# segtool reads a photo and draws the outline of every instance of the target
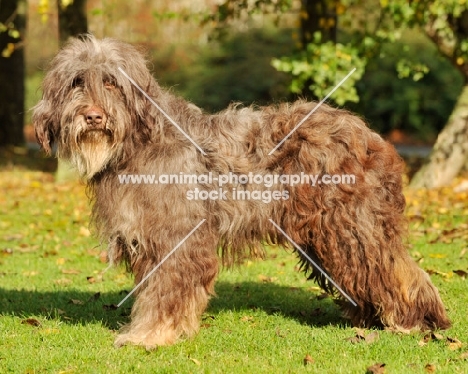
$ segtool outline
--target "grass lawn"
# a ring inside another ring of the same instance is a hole
[[[422,334],[404,335],[381,331],[355,329],[342,317],[332,298],[325,295],[298,271],[296,257],[280,248],[268,248],[266,260],[252,260],[235,269],[222,271],[216,288],[218,297],[213,299],[203,318],[200,335],[170,347],[162,347],[150,352],[140,347],[128,346],[116,350],[113,344],[119,325],[127,321],[132,301],[128,300],[120,309],[113,308],[132,287],[132,278],[121,268],[106,270],[105,246],[100,246],[88,231],[89,207],[83,185],[76,184],[54,184],[51,174],[3,166],[0,170],[0,367],[0,373],[319,373],[365,373],[370,366],[375,373],[468,373],[468,243],[468,196],[467,192],[456,194],[449,188],[438,191],[407,193],[411,253],[439,288],[454,328],[431,336]]]

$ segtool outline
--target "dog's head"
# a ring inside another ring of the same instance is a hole
[[[110,39],[97,40],[90,34],[78,39],[72,39],[54,58],[43,82],[43,98],[33,109],[33,121],[38,141],[46,152],[50,153],[53,145],[57,145],[57,153],[59,157],[70,160],[77,168],[81,175],[89,179],[113,163],[117,163],[125,151],[124,143],[128,137],[139,137],[140,142],[149,137],[149,129],[145,119],[150,104],[124,74],[128,74],[142,90],[153,96],[158,94],[159,88],[147,69],[146,62],[142,54],[129,44]]]

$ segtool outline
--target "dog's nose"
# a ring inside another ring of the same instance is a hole
[[[85,115],[87,124],[92,125],[100,125],[103,121],[104,114],[102,111],[95,108],[91,108]]]

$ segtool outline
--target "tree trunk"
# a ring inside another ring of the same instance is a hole
[[[4,0],[0,2],[0,22],[6,24],[7,28],[11,22],[16,30],[20,33],[20,39],[12,38],[7,31],[0,32],[0,52],[6,51],[0,56],[0,80],[1,84],[0,95],[0,146],[11,145],[24,145],[24,139],[23,131],[24,121],[24,51],[21,40],[24,36],[26,14],[26,2],[22,0]]]
[[[75,0],[67,6],[62,6],[60,1],[58,1],[59,27],[59,31],[60,45],[62,45],[70,38],[87,32],[88,30],[86,10],[86,0]],[[63,182],[77,179],[76,170],[69,162],[59,159],[55,178],[57,182]]]
[[[313,41],[314,32],[321,31],[321,42],[333,41],[336,42],[337,24],[337,17],[335,9],[336,5],[335,3],[328,0],[311,0],[307,1],[302,1],[301,30],[301,39],[303,46],[304,46]]]
[[[88,30],[86,8],[86,0],[73,0],[70,4],[66,6],[62,6],[60,1],[58,1],[59,29],[60,44],[63,45],[67,41],[69,37],[75,37],[80,34],[86,33]]]
[[[467,166],[468,160],[468,85],[465,85],[447,124],[439,135],[433,150],[428,161],[415,175],[410,183],[410,187],[415,188],[435,188],[447,185]]]

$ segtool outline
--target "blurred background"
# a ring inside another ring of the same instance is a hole
[[[261,105],[300,98],[320,100],[354,67],[357,71],[327,101],[333,105],[348,108],[365,118],[371,127],[395,144],[408,163],[410,177],[420,166],[456,169],[441,182],[448,183],[466,167],[467,153],[467,122],[462,100],[468,70],[465,55],[468,51],[468,15],[464,1],[336,0],[191,0],[177,0],[169,2],[161,0],[112,1],[82,0],[1,0],[0,5],[0,133],[1,164],[8,165],[18,163],[29,164],[30,155],[34,155],[32,164],[50,171],[56,169],[56,161],[39,158],[30,119],[31,109],[41,97],[40,84],[48,62],[68,38],[88,31],[99,37],[113,37],[141,46],[147,51],[151,69],[158,82],[210,112],[218,111],[233,102]],[[437,183],[433,169],[430,174],[421,173],[415,185],[430,187]],[[449,137],[433,147],[439,134],[444,131]],[[462,155],[451,158],[457,145]]]

